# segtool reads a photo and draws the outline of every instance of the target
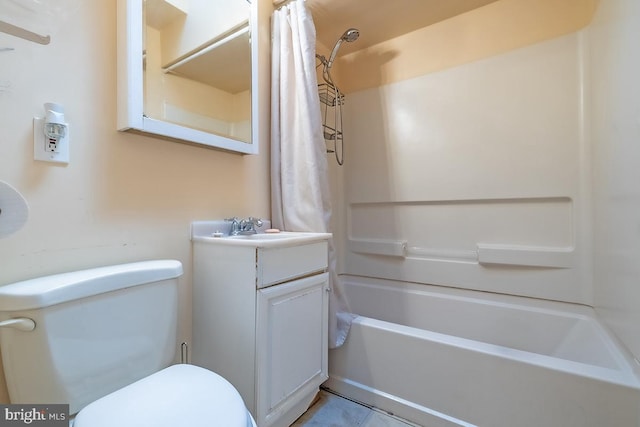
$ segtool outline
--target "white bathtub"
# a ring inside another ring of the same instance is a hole
[[[393,413],[424,426],[541,427],[625,427],[640,426],[640,384],[637,364],[595,318],[593,310],[583,306],[455,289],[357,277],[341,276],[351,309],[358,314],[344,346],[330,352],[328,388],[353,399]]]

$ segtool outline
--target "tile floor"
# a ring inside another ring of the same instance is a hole
[[[377,409],[367,407],[331,393],[325,390],[321,390],[318,401],[290,427],[421,427],[416,424],[397,418]]]

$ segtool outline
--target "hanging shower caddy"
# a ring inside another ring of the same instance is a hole
[[[352,42],[358,39],[359,35],[359,31],[354,28],[350,28],[342,34],[340,38],[336,43],[328,59],[322,55],[316,54],[316,58],[320,60],[320,65],[323,65],[322,76],[324,83],[318,84],[319,99],[320,99],[324,139],[327,144],[327,152],[334,153],[337,162],[340,166],[344,163],[343,151],[343,139],[344,141],[342,114],[342,107],[344,104],[344,96],[333,81],[330,71],[337,54],[339,48],[343,42]]]
[[[325,83],[320,83],[318,87],[321,109],[323,128],[323,134],[324,138],[327,143],[327,152],[335,154],[338,164],[342,166],[343,160],[343,149],[342,112],[341,110],[344,103],[344,97],[335,86]]]

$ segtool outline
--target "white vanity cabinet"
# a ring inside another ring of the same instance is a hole
[[[318,390],[319,385],[328,378],[327,360],[328,352],[328,240],[330,233],[281,233],[278,237],[265,235],[220,238],[192,236],[194,262],[193,267],[193,330],[192,363],[214,371],[226,378],[237,388],[260,427],[287,427],[307,409]]]

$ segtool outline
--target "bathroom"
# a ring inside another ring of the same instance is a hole
[[[332,181],[340,273],[571,302],[595,307],[598,316],[636,358],[640,357],[640,341],[634,327],[640,318],[637,259],[640,248],[638,176],[639,92],[637,79],[640,63],[633,47],[639,35],[640,11],[636,2],[620,0],[535,2],[500,0],[484,7],[359,51],[357,44],[367,37],[345,46],[335,65],[335,78],[346,95],[344,165],[339,167],[328,155]],[[20,231],[0,241],[0,285],[66,271],[138,260],[172,258],[189,267],[192,259],[189,225],[194,220],[240,215],[270,218],[269,143],[263,140],[258,155],[242,155],[196,147],[116,130],[116,1],[84,2],[67,1],[59,23],[51,26],[52,43],[45,47],[0,33],[0,46],[14,49],[0,52],[0,121],[3,131],[0,179],[19,189],[30,206],[28,222]],[[72,135],[70,163],[62,167],[32,160],[32,119],[49,100],[64,104]],[[464,261],[480,244],[556,248],[563,268],[484,267]],[[179,292],[179,341],[191,342],[191,271],[186,267]],[[414,256],[402,260],[380,254],[361,253],[366,240],[404,242]],[[359,25],[348,20],[319,41],[318,50],[325,56],[345,28]],[[4,387],[0,385],[0,402],[9,401]]]

